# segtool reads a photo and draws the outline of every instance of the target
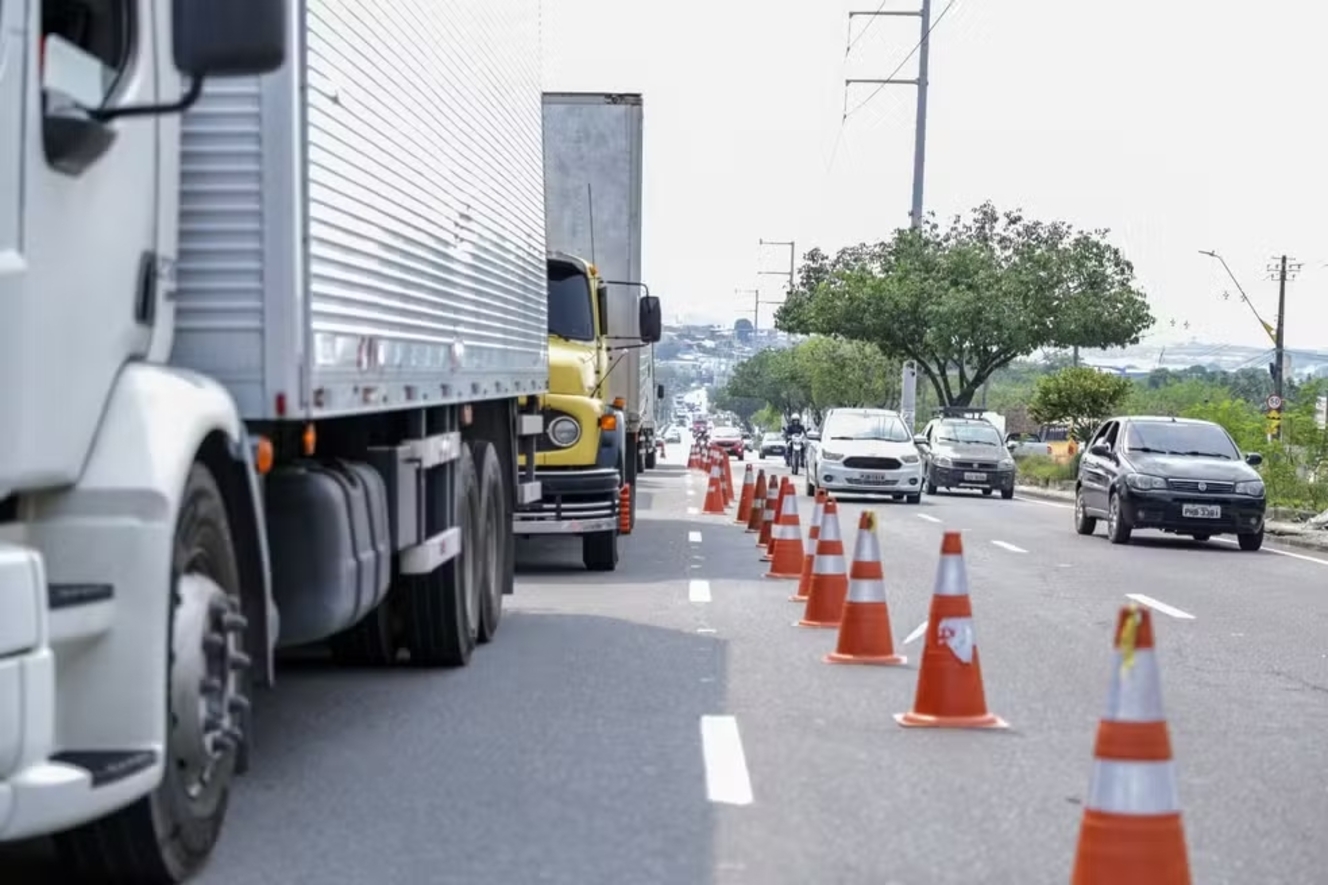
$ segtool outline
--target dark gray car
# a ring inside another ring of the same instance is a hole
[[[980,490],[986,496],[998,491],[1003,499],[1011,499],[1014,494],[1016,468],[1014,460],[1007,450],[1001,432],[991,423],[982,419],[938,418],[931,421],[914,439],[925,465],[925,491],[933,495],[940,489],[965,489]]]

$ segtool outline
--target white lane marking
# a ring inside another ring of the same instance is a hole
[[[914,515],[920,519],[934,523],[940,523],[943,521],[936,517],[923,513],[918,513]]]
[[[1023,554],[1029,552],[1028,551],[1013,544],[999,540],[994,540],[990,542],[994,545],[1013,553]]]
[[[686,490],[686,497],[695,497],[695,491],[689,486]]]
[[[1177,619],[1195,619],[1194,615],[1143,594],[1126,594],[1126,597],[1147,607]]]
[[[911,644],[923,635],[927,629],[929,621],[924,621],[917,627],[904,639],[903,644],[906,645]]]
[[[706,715],[699,718],[706,778],[707,797],[711,802],[736,805],[750,805],[753,801],[752,789],[743,747],[735,717],[724,715]]]
[[[697,629],[697,634],[714,634],[718,632],[715,628],[707,627],[702,627]]]
[[[1261,551],[1321,565],[1328,566],[1328,559],[1322,559],[1302,554],[1280,549],[1264,547]],[[1234,545],[1238,543],[1236,540],[1223,537],[1210,539],[1222,543]]]
[[[1073,505],[1068,503],[1064,503],[1032,497],[1016,496],[1015,500],[1031,503],[1062,509],[1073,509]]]
[[[711,590],[709,581],[702,579],[693,579],[689,581],[689,601],[700,603],[707,603],[711,601]]]
[[[698,544],[702,542],[702,536],[700,531],[689,531],[688,538],[689,543]]]
[[[695,507],[687,507],[687,515],[692,516],[699,515],[699,509]]]

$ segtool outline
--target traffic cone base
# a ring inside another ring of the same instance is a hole
[[[1004,729],[1009,727],[1008,723],[996,715],[989,713],[977,716],[931,716],[909,712],[911,713],[894,714],[895,721],[901,726],[919,728],[983,729]]]
[[[869,649],[892,645],[891,626],[888,609],[881,605],[849,601],[845,604],[840,626],[839,648],[822,659],[827,663],[876,665],[881,666],[900,666],[907,663],[907,657],[894,653],[892,647],[889,652],[860,654],[844,652],[845,648]]]

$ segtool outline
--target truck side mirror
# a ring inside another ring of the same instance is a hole
[[[640,336],[642,343],[658,343],[662,337],[662,310],[658,296],[645,295],[640,298],[638,307]]]
[[[244,76],[270,73],[280,68],[286,60],[288,8],[287,0],[172,0],[173,24],[172,47],[175,66],[183,74],[196,78],[211,76]]]

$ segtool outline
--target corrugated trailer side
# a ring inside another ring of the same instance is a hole
[[[465,0],[461,2],[304,0],[300,5],[291,64],[269,77],[208,82],[203,98],[183,119],[175,363],[202,371],[228,385],[247,420],[366,414],[412,406],[503,398],[544,390],[547,383],[545,236],[537,0]]]

